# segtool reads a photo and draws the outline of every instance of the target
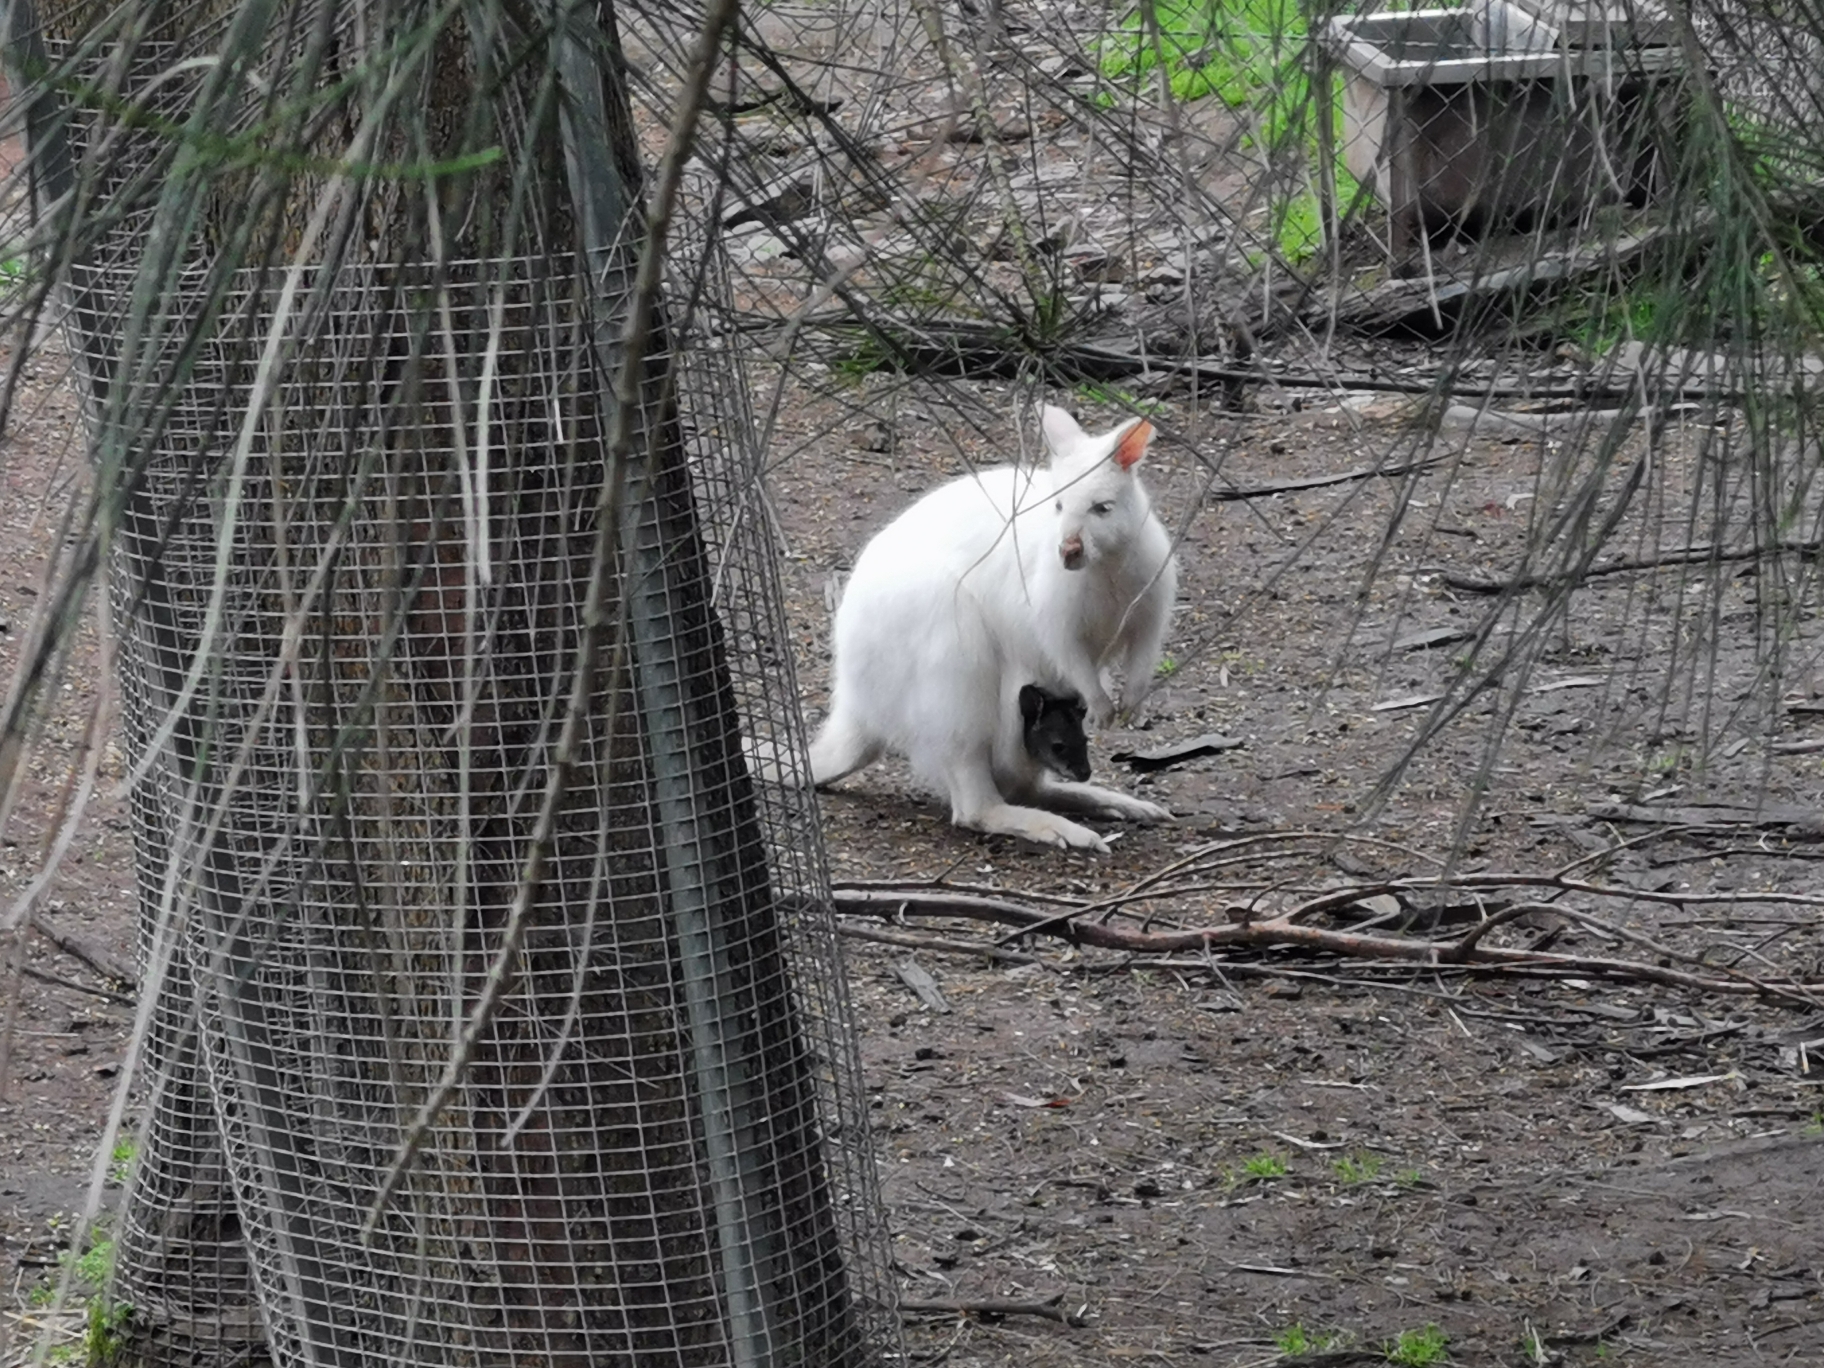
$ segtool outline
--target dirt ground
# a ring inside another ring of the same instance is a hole
[[[109,738],[98,763],[94,794],[54,882],[42,890],[32,917],[39,931],[0,932],[0,1018],[12,1026],[0,1054],[0,1237],[9,1292],[0,1323],[0,1343],[35,1324],[33,1289],[55,1274],[75,1214],[83,1210],[101,1129],[118,1082],[133,1015],[133,938],[132,844],[125,804],[109,794],[121,778],[118,747]],[[11,683],[19,660],[32,649],[35,616],[71,497],[80,485],[83,460],[75,401],[63,384],[63,366],[54,355],[32,365],[19,411],[0,448],[0,671]],[[0,844],[0,925],[28,894],[74,798],[101,676],[98,641],[91,620],[79,632],[44,728],[34,741],[24,790]]]
[[[901,1274],[909,1299],[1058,1303],[1087,1323],[942,1312],[909,1321],[913,1346],[954,1363],[1259,1363],[1296,1344],[1373,1362],[1404,1332],[1437,1326],[1457,1363],[1819,1363],[1822,1101],[1802,1043],[1824,1033],[1818,1010],[1627,983],[1501,979],[1296,955],[1117,957],[1038,941],[1026,963],[914,948],[950,1006],[928,1011],[898,977],[909,950],[851,942],[851,965]],[[1176,861],[1236,855],[1219,881],[1130,909],[1156,927],[1220,924],[1237,898],[1276,908],[1322,888],[1421,873],[1448,856],[1503,699],[1518,702],[1483,801],[1461,833],[1459,871],[1549,873],[1571,865],[1614,886],[1685,893],[1813,890],[1820,769],[1815,756],[1770,749],[1815,727],[1804,640],[1795,643],[1780,706],[1757,677],[1755,602],[1774,576],[1682,571],[1594,580],[1523,685],[1477,705],[1423,753],[1378,811],[1367,800],[1426,710],[1397,704],[1436,692],[1465,667],[1465,643],[1415,648],[1407,638],[1476,625],[1489,601],[1448,582],[1511,573],[1559,447],[1444,430],[1432,472],[1235,501],[1216,494],[1404,461],[1413,414],[1384,396],[1293,411],[1289,397],[1264,395],[1258,412],[1224,416],[1167,404],[1149,472],[1165,521],[1182,529],[1180,611],[1144,732],[1095,737],[1097,774],[1171,806],[1175,825],[1127,831],[1109,858],[1059,854],[953,831],[943,806],[889,764],[846,780],[822,804],[837,880],[937,879],[1014,891],[1110,896]],[[989,451],[952,448],[939,406],[910,390],[891,445],[869,423],[809,412],[805,448],[776,473],[793,553],[787,572],[807,701],[821,703],[827,670],[825,588],[872,531],[917,492]],[[1727,906],[1619,904],[1624,930],[1720,963],[1751,947],[1760,971],[1818,980],[1818,908],[1747,901]],[[1213,732],[1245,744],[1137,779],[1108,755]],[[1001,927],[917,922],[894,934],[988,944]],[[1397,498],[1410,510],[1366,596],[1357,593]],[[1682,657],[1710,623],[1709,676],[1681,695]],[[1613,939],[1568,929],[1554,949],[1614,954]],[[1619,810],[1653,818],[1677,805],[1697,828],[1609,820]],[[1644,558],[1659,534],[1642,521],[1616,543]],[[1664,471],[1674,505],[1692,472]],[[1349,833],[1337,844],[1294,840],[1309,831]]]
[[[964,1365],[1264,1364],[1302,1346],[1306,1363],[1380,1362],[1401,1336],[1436,1327],[1454,1364],[1824,1364],[1824,1102],[1808,1051],[1824,1046],[1818,1001],[1779,1002],[1578,973],[1498,976],[1301,952],[1115,955],[1045,938],[993,946],[1004,928],[913,919],[891,927],[857,920],[845,942],[898,1277],[905,1300],[976,1306],[908,1312],[913,1360]],[[1815,579],[1800,561],[1701,563],[1603,575],[1573,595],[1529,670],[1507,669],[1372,802],[1444,688],[1489,667],[1550,590],[1522,593],[1479,651],[1470,639],[1497,601],[1467,585],[1516,572],[1541,506],[1569,509],[1576,489],[1553,481],[1569,443],[1453,426],[1426,440],[1421,412],[1396,394],[1304,394],[1258,386],[1238,413],[1178,391],[1161,397],[1147,479],[1179,545],[1182,585],[1165,677],[1141,723],[1092,738],[1097,777],[1169,805],[1174,824],[1124,831],[1109,857],[1066,854],[953,830],[945,807],[890,761],[847,780],[822,801],[830,860],[839,882],[941,880],[1021,896],[1111,897],[1180,867],[1115,920],[1151,930],[1223,924],[1236,904],[1277,911],[1317,892],[1437,872],[1579,877],[1684,903],[1552,889],[1540,894],[1610,917],[1610,932],[1540,914],[1502,930],[1501,943],[1717,968],[1819,983],[1823,760],[1800,745],[1824,733]],[[111,746],[82,826],[31,931],[12,941],[10,1057],[0,1075],[0,1358],[38,1323],[37,1301],[90,1183],[131,1020],[132,849]],[[938,393],[877,376],[780,408],[772,474],[801,687],[813,718],[826,700],[828,606],[864,540],[924,489],[1021,449],[1016,424],[1035,396],[983,381]],[[78,460],[75,406],[47,360],[0,449],[0,677],[21,659]],[[0,853],[0,913],[27,890],[53,832],[101,677],[94,631],[84,632]],[[1681,519],[1696,482],[1695,429],[1656,457],[1653,488],[1610,544],[1642,561],[1692,540]],[[1241,744],[1142,776],[1110,757],[1209,733]],[[1468,902],[1401,893],[1391,899],[1413,935],[1454,923]],[[1416,452],[1440,458],[1424,469],[1270,493],[1270,488],[1408,462]],[[909,958],[934,976],[948,1010],[926,1007],[902,979]],[[1117,419],[1088,392],[1050,395],[1096,429]],[[1429,360],[1379,351],[1382,373]]]
[[[911,1312],[906,1331],[917,1360],[969,1364],[1264,1363],[1302,1342],[1319,1363],[1374,1362],[1404,1333],[1438,1327],[1453,1363],[1818,1363],[1824,1142],[1807,1048],[1824,1042],[1817,1009],[1581,975],[1510,979],[1290,952],[1119,956],[1040,938],[987,952],[1000,928],[915,921],[855,926],[914,944],[846,940],[897,1270],[908,1302],[1014,1303],[1015,1313]],[[1061,853],[964,833],[891,762],[845,781],[822,804],[838,881],[937,879],[1024,895],[1105,896],[1182,861],[1206,872],[1121,913],[1127,925],[1218,924],[1238,899],[1277,908],[1319,889],[1427,873],[1451,851],[1502,692],[1431,743],[1378,810],[1367,799],[1427,710],[1407,704],[1464,671],[1466,643],[1414,648],[1412,634],[1476,623],[1490,601],[1448,583],[1510,570],[1554,452],[1542,443],[1446,430],[1433,470],[1237,500],[1221,492],[1351,472],[1412,445],[1414,414],[1386,396],[1318,406],[1263,391],[1254,413],[1222,414],[1168,399],[1148,471],[1163,517],[1180,532],[1183,584],[1166,677],[1140,729],[1094,737],[1097,775],[1168,804],[1175,824],[1124,832],[1108,858]],[[1547,874],[1573,863],[1609,886],[1685,894],[1737,892],[1737,904],[1623,903],[1622,929],[1718,964],[1751,955],[1758,972],[1819,981],[1817,908],[1755,899],[1812,890],[1821,772],[1816,756],[1770,749],[1817,725],[1805,669],[1790,665],[1779,706],[1756,706],[1755,598],[1772,578],[1695,569],[1597,579],[1526,682],[1482,803],[1462,832],[1458,870]],[[0,1135],[0,1219],[14,1331],[33,1322],[32,1300],[86,1191],[132,1012],[131,987],[105,972],[130,962],[130,847],[109,750],[86,822],[38,919],[65,942],[26,935]],[[869,534],[925,487],[1012,444],[1012,426],[960,445],[938,396],[881,382],[867,407],[898,413],[888,428],[827,399],[789,409],[774,478],[803,693],[814,716],[824,699],[830,584]],[[18,660],[71,475],[74,411],[48,366],[0,464],[0,667]],[[0,907],[32,878],[94,699],[96,643],[86,633],[0,862]],[[1243,744],[1142,778],[1108,757],[1214,731]],[[1708,622],[1717,640],[1710,673],[1682,700],[1671,650]],[[1616,822],[1617,803],[1709,811],[1708,826]],[[1567,923],[1554,946],[1569,953],[1654,955]],[[1364,596],[1363,574],[1399,498],[1413,510]],[[923,1007],[898,973],[909,957],[934,975],[949,1010]],[[1021,397],[984,386],[975,397],[1011,416]]]

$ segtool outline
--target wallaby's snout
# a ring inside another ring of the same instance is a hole
[[[1084,544],[1080,534],[1075,534],[1064,539],[1059,547],[1062,563],[1067,570],[1076,570],[1082,568],[1084,561]]]

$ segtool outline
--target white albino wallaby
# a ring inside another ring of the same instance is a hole
[[[1150,690],[1177,585],[1170,540],[1154,514],[1136,470],[1154,435],[1144,420],[1092,437],[1059,408],[1046,407],[1041,422],[1051,459],[1048,473],[1001,466],[958,479],[924,496],[873,538],[859,555],[835,618],[833,695],[830,715],[810,748],[812,780],[823,785],[861,768],[889,749],[906,754],[921,777],[949,792],[954,824],[1053,845],[1107,851],[1101,836],[1058,813],[1169,821],[1165,808],[1106,788],[1060,779],[1035,760],[1025,743],[1019,690],[1029,683],[1083,698],[1092,725],[1105,726],[1117,711],[1104,672],[1119,671],[1124,706],[1135,708]]]

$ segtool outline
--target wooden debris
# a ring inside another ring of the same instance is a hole
[[[934,977],[910,956],[895,963],[894,968],[896,975],[919,999],[926,1008],[937,1013],[949,1013],[951,1008]]]
[[[1470,639],[1474,634],[1469,629],[1458,627],[1440,627],[1412,633],[1396,639],[1392,644],[1393,651],[1404,652],[1432,648],[1453,644]]]
[[[1160,770],[1197,758],[1244,746],[1245,740],[1212,733],[1207,733],[1182,742],[1170,743],[1143,751],[1119,751],[1112,754],[1112,759],[1140,772]]]
[[[1430,705],[1447,696],[1442,692],[1429,692],[1420,694],[1410,695],[1388,700],[1372,705],[1370,711],[1378,713],[1403,710]]]
[[[926,1314],[939,1313],[1001,1318],[1012,1316],[1034,1316],[1054,1321],[1072,1328],[1084,1328],[1089,1324],[1083,1307],[1073,1312],[1062,1309],[1063,1293],[1041,1302],[944,1299],[923,1301],[901,1300],[898,1305],[902,1314]]]
[[[1368,897],[1439,889],[1475,893],[1537,889],[1680,906],[1708,906],[1752,900],[1824,909],[1824,896],[1774,891],[1743,895],[1681,893],[1598,884],[1561,871],[1554,874],[1484,873],[1389,880],[1379,884],[1326,890],[1283,912],[1268,914],[1253,906],[1237,906],[1230,921],[1159,932],[1115,925],[1088,914],[1111,905],[1080,903],[1073,909],[1041,908],[990,892],[964,892],[936,884],[842,884],[833,891],[836,910],[850,915],[955,917],[1016,927],[1011,939],[1046,933],[1083,946],[1150,955],[1192,952],[1210,955],[1220,950],[1301,948],[1353,958],[1503,972],[1545,973],[1654,983],[1722,994],[1747,995],[1817,1007],[1824,1006],[1824,985],[1746,973],[1686,956],[1635,931],[1563,901],[1517,900],[1477,922],[1452,940],[1314,927],[1308,919],[1359,905]],[[1647,952],[1651,960],[1486,945],[1488,932],[1543,911]]]
[[[1590,817],[1602,820],[1645,824],[1707,828],[1737,828],[1796,827],[1807,831],[1824,830],[1824,809],[1788,804],[1771,804],[1758,808],[1716,804],[1672,806],[1663,807],[1604,801],[1587,804],[1585,811]]]

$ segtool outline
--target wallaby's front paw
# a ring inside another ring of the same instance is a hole
[[[1104,815],[1123,820],[1142,823],[1168,823],[1175,820],[1172,813],[1162,805],[1123,794],[1107,794],[1101,806]]]

